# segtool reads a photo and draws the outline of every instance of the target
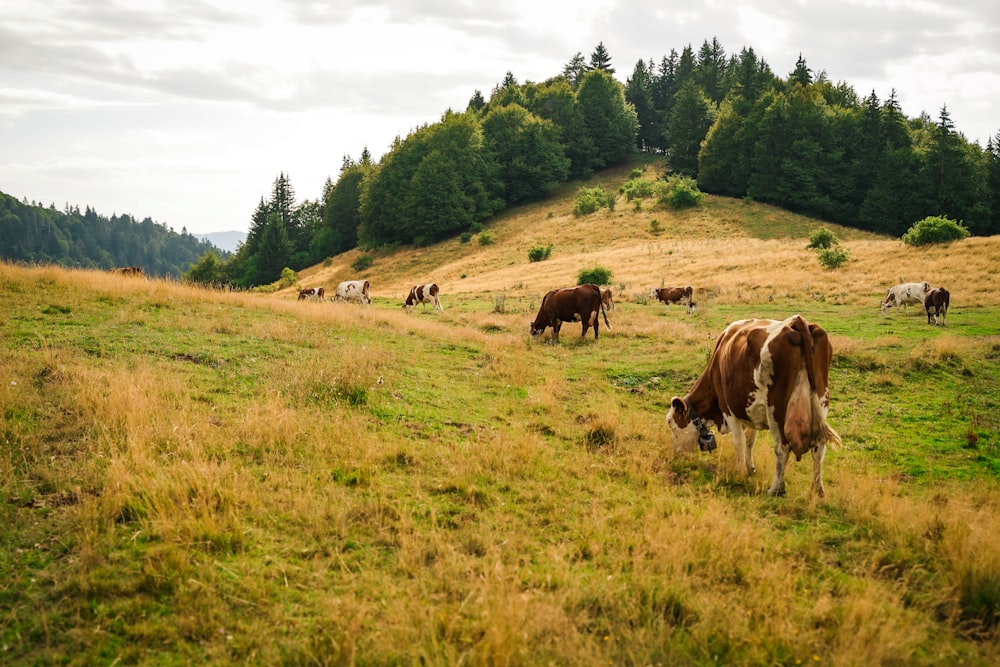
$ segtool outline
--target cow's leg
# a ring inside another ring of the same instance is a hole
[[[746,440],[747,464],[748,474],[753,474],[755,471],[755,466],[753,463],[752,454],[752,450],[757,434],[757,430],[750,428],[746,428],[744,431],[744,436]]]
[[[753,436],[748,438],[744,432],[742,424],[733,418],[727,416],[726,419],[727,426],[732,435],[734,450],[736,461],[736,467],[739,472],[748,476],[753,474],[753,465],[751,452],[751,448],[756,435],[756,431],[753,431]]]
[[[787,443],[782,442],[782,436],[779,429],[772,429],[772,436],[775,442],[775,448],[776,462],[774,478],[769,493],[770,496],[781,496],[785,495],[785,484],[784,480],[785,470],[789,455],[789,447]]]
[[[561,328],[562,320],[556,319],[552,325],[553,331],[553,341],[558,343],[559,332]]]
[[[824,497],[825,493],[822,478],[822,467],[825,454],[825,442],[813,448],[812,452],[813,464],[813,477],[810,492],[815,494],[820,498]]]

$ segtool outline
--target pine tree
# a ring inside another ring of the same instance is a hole
[[[611,57],[602,42],[599,43],[590,57],[589,70],[600,70],[614,75],[615,70],[611,65]]]
[[[582,53],[577,52],[569,62],[564,66],[563,75],[568,81],[574,91],[579,85],[582,80],[583,75],[587,72],[587,65]]]

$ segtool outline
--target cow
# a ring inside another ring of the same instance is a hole
[[[822,467],[826,445],[837,446],[842,440],[826,421],[829,402],[828,376],[832,357],[832,347],[828,336],[822,328],[796,315],[784,320],[750,319],[733,322],[721,333],[705,370],[685,397],[673,397],[666,418],[677,449],[693,449],[696,442],[703,451],[715,450],[716,441],[709,428],[713,426],[722,434],[732,432],[737,464],[748,475],[753,473],[752,447],[758,430],[769,429],[773,437],[777,468],[769,491],[770,496],[785,495],[784,473],[790,452],[800,461],[803,454],[812,451],[813,477],[810,492],[823,497]]]
[[[596,341],[599,333],[599,314],[604,316],[605,325],[611,330],[604,308],[600,288],[592,284],[586,284],[575,287],[551,290],[544,296],[538,313],[534,321],[530,323],[530,332],[533,337],[543,333],[546,327],[552,326],[553,332],[553,341],[558,342],[559,331],[563,322],[571,322],[578,316],[582,323],[582,336],[586,335],[588,328],[593,327]]]
[[[313,287],[311,288],[307,288],[300,290],[297,300],[303,300],[309,297],[314,297],[323,300],[325,297],[325,291],[323,287]]]
[[[686,303],[688,308],[689,313],[695,309],[696,305],[693,300],[693,290],[691,286],[681,287],[651,288],[648,298],[654,298],[665,304],[668,309],[671,303]]]
[[[433,304],[432,310],[439,310],[443,311],[443,307],[440,302],[439,297],[439,286],[435,283],[414,285],[409,292],[403,304],[404,311],[409,312],[410,309],[419,303],[423,304],[424,311],[428,302]]]
[[[933,324],[944,326],[948,309],[950,304],[950,295],[947,289],[943,287],[937,287],[928,291],[924,301],[924,306],[928,320],[928,324],[932,324],[932,308],[933,310]]]
[[[609,288],[601,291],[601,297],[605,312],[610,312],[614,310],[615,306],[613,299],[613,295],[612,290]]]
[[[881,304],[881,314],[886,316],[892,307],[900,307],[906,312],[909,304],[918,304],[923,305],[927,293],[930,289],[929,282],[916,282],[914,283],[905,283],[896,285],[889,289],[884,299]]]
[[[142,268],[137,266],[130,266],[128,267],[120,267],[109,269],[109,273],[130,277],[144,277],[144,272]]]
[[[357,301],[361,304],[371,304],[370,291],[370,285],[368,280],[353,280],[351,281],[344,281],[338,284],[333,299],[335,301],[343,300],[346,301]]]

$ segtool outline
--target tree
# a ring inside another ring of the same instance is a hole
[[[581,53],[577,52],[569,62],[563,67],[563,75],[569,83],[573,90],[577,89],[584,75],[588,70],[586,61]]]
[[[625,100],[635,108],[639,126],[637,137],[637,147],[641,150],[647,150],[661,146],[659,117],[653,104],[652,83],[652,62],[648,68],[644,61],[638,60],[631,76],[627,78],[625,86]]]
[[[591,168],[599,168],[620,162],[634,151],[635,139],[638,130],[638,121],[634,107],[626,102],[622,85],[612,78],[610,74],[602,70],[595,70],[588,73],[581,83],[576,96],[587,132],[594,146],[594,160]]]
[[[667,148],[668,163],[673,170],[686,176],[697,177],[698,169],[698,158],[701,144],[714,120],[714,105],[704,94],[694,81],[687,81],[677,93],[668,123],[665,140]]]
[[[812,72],[807,66],[806,61],[800,52],[795,68],[789,77],[789,85],[809,86],[813,83]]]
[[[508,204],[520,203],[537,199],[552,191],[568,177],[570,161],[565,157],[558,130],[552,122],[538,117],[518,105],[509,105],[489,112],[482,122],[485,149],[490,160],[497,164]]]
[[[598,43],[590,57],[589,70],[598,70],[603,71],[609,74],[614,74],[615,70],[611,65],[611,57],[602,42]]]
[[[529,110],[537,116],[551,121],[557,130],[560,143],[563,145],[565,155],[570,161],[569,177],[586,177],[590,175],[595,161],[595,148],[584,121],[583,112],[571,87],[564,77],[556,77],[539,86],[530,103]]]
[[[727,64],[725,51],[717,38],[713,38],[711,44],[706,40],[699,51],[694,71],[694,78],[708,98],[718,105],[728,92],[726,77]]]
[[[267,222],[261,234],[260,245],[256,260],[256,278],[253,284],[263,284],[277,281],[281,276],[282,270],[290,265],[294,250],[294,246],[287,231],[284,221],[279,213],[274,212],[269,214]]]

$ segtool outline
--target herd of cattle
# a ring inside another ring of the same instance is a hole
[[[828,335],[820,326],[795,315],[784,320],[748,319],[732,322],[721,332],[706,367],[687,396],[672,398],[666,417],[676,449],[711,451],[717,448],[713,428],[723,435],[731,432],[738,470],[749,475],[754,472],[752,449],[758,430],[769,429],[774,443],[776,465],[769,495],[785,495],[784,472],[791,453],[799,460],[810,451],[814,467],[810,493],[823,497],[822,467],[827,445],[838,446],[842,440],[827,422],[832,346]],[[529,328],[531,336],[539,336],[550,326],[556,343],[563,322],[581,321],[583,337],[591,327],[597,340],[601,317],[610,331],[607,313],[614,308],[612,292],[591,284],[547,291]],[[899,284],[889,289],[880,306],[884,316],[895,306],[905,311],[911,303],[923,305],[929,324],[944,325],[950,302],[949,290],[924,282]],[[675,302],[686,306],[689,313],[695,309],[692,286],[651,289],[648,297],[669,306]],[[405,311],[420,303],[442,311],[437,284],[413,285],[402,305]],[[340,282],[333,299],[371,304],[368,280]],[[322,286],[301,290],[298,299],[326,297]]]

